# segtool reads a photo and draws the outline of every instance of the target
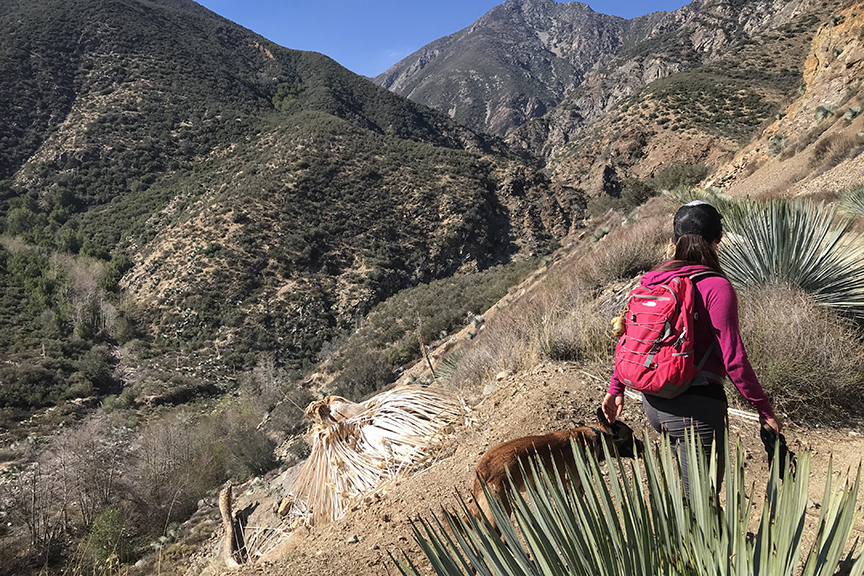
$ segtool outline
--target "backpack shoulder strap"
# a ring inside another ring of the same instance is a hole
[[[689,276],[693,292],[694,306],[696,298],[699,294],[696,282],[697,279],[714,276],[722,276],[713,270],[707,270]],[[700,361],[696,366],[698,371],[697,376],[704,375],[709,376],[707,375],[715,376],[711,373],[703,371],[704,366],[717,344],[716,339],[712,338],[711,343]],[[698,314],[694,309],[694,321],[698,321]]]
[[[707,277],[716,276],[720,276],[722,275],[713,270],[704,270],[706,271],[698,272],[687,277],[690,278],[691,282],[695,282],[695,280]]]

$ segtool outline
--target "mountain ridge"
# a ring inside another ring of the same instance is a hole
[[[572,107],[584,89],[594,93],[601,77],[612,75],[616,84],[623,79],[632,85],[635,68],[642,77],[640,87],[652,80],[714,58],[739,38],[770,27],[775,14],[792,12],[813,2],[799,1],[788,3],[783,0],[761,0],[757,3],[734,0],[697,0],[673,12],[655,12],[628,20],[596,13],[584,4],[510,0],[493,9],[466,28],[422,48],[375,78],[375,82],[411,99],[445,112],[472,128],[508,136],[533,119],[556,114],[555,109]],[[600,116],[621,100],[606,90],[589,109],[599,108]],[[483,37],[499,29],[522,42],[506,45]],[[677,53],[674,58],[659,58],[665,42],[671,42],[664,51]],[[547,158],[552,145],[542,145],[541,155]],[[470,57],[474,67],[463,66],[462,61]],[[480,103],[487,103],[489,110],[483,110]],[[642,59],[653,54],[647,63]]]
[[[283,48],[188,1],[48,0],[38,5],[17,1],[0,6],[0,19],[9,32],[0,39],[0,60],[9,88],[0,95],[0,129],[8,152],[0,161],[0,230],[44,251],[114,262],[131,280],[110,283],[131,307],[125,319],[135,327],[129,333],[161,351],[202,350],[234,365],[247,365],[262,351],[277,352],[296,369],[313,361],[323,343],[348,329],[376,303],[404,288],[463,271],[477,270],[544,250],[579,222],[585,204],[539,174],[534,160],[497,138],[473,132],[440,113],[404,99],[348,71],[326,56]],[[53,309],[60,321],[60,341],[72,336],[73,317],[58,303]],[[15,374],[40,361],[37,353],[14,367]],[[207,241],[194,241],[192,221]],[[46,296],[63,304],[62,294]]]

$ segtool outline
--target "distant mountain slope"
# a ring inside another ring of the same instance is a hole
[[[585,202],[550,181],[499,139],[476,134],[441,113],[406,100],[346,70],[324,55],[285,49],[186,0],[10,0],[0,5],[0,68],[5,82],[0,94],[0,233],[25,241],[33,250],[11,243],[10,259],[24,258],[34,250],[45,252],[40,262],[51,262],[51,251],[124,263],[114,271],[130,269],[119,290],[145,346],[223,354],[236,366],[253,360],[261,350],[275,351],[285,363],[298,366],[314,357],[320,346],[379,301],[407,286],[543,250],[581,218]],[[11,370],[42,360],[29,346],[72,338],[74,321],[62,293],[62,273],[53,264],[44,269],[45,295],[18,303],[28,310],[28,344],[19,338]],[[41,268],[18,266],[14,285],[33,284]],[[38,321],[41,308],[50,308],[58,326]],[[16,312],[2,315],[0,330],[24,317]]]
[[[777,20],[780,24],[728,47],[705,64],[689,67],[648,83],[638,77],[631,83],[610,84],[606,78],[601,78],[578,99],[569,99],[546,117],[528,123],[513,136],[529,149],[544,149],[554,180],[585,189],[590,196],[619,189],[628,178],[647,179],[668,168],[683,164],[718,165],[755,136],[805,88],[802,75],[812,36],[840,3],[831,2],[824,5],[796,6],[794,14],[780,13]],[[595,104],[606,101],[607,111]]]
[[[741,41],[783,23],[819,4],[810,0],[697,0],[673,13],[658,12],[630,20],[594,13],[587,5],[576,2],[557,3],[552,0],[507,0],[466,29],[430,44],[393,66],[374,80],[397,93],[447,113],[472,128],[506,136],[533,118],[544,117],[530,126],[531,141],[547,152],[566,143],[572,137],[570,125],[593,123],[628,96],[655,79],[711,61]]]
[[[404,59],[376,78],[377,83],[413,100],[446,112],[459,121],[475,129],[503,135],[533,117],[541,116],[558,104],[566,93],[579,84],[593,67],[618,51],[629,29],[627,20],[594,12],[588,5],[576,2],[558,4],[551,0],[507,0],[467,28],[430,44]]]
[[[582,134],[582,130],[603,118],[628,98],[650,83],[676,73],[714,64],[735,70],[736,63],[734,54],[753,44],[762,44],[761,36],[783,25],[809,30],[819,19],[809,19],[809,14],[829,12],[838,2],[820,2],[812,0],[696,0],[680,10],[663,15],[647,35],[647,39],[624,48],[602,68],[590,74],[580,86],[568,94],[557,107],[542,118],[526,123],[515,136],[523,145],[548,158],[570,142],[576,142]],[[776,74],[783,69],[791,70],[796,62],[803,63],[804,50],[783,54],[787,47],[780,44],[777,53],[765,53],[759,66],[772,72],[764,77],[751,65],[751,76],[743,79],[749,89],[760,90],[763,84],[776,83]]]
[[[195,348],[212,346],[238,360],[259,350],[279,350],[282,362],[297,366],[314,360],[321,346],[353,324],[375,304],[402,288],[509,260],[514,254],[538,251],[569,231],[574,214],[581,214],[581,203],[531,170],[509,159],[470,156],[464,152],[378,135],[321,112],[303,112],[292,117],[293,124],[270,132],[217,162],[207,162],[195,175],[153,186],[184,190],[163,213],[151,217],[141,228],[141,237],[154,237],[135,253],[136,265],[122,282],[126,293],[147,310],[159,339]]]
[[[404,59],[376,78],[377,83],[399,94],[447,113],[472,128],[498,134],[508,133],[528,119],[542,115],[555,106],[567,92],[580,83],[592,66],[618,51],[628,28],[625,19],[596,13],[589,6],[577,2],[557,4],[552,0],[508,0],[485,15],[469,27],[432,43]]]
[[[124,2],[117,0],[44,0],[36,3],[12,0],[0,6],[0,20],[5,30],[0,42],[0,67],[6,81],[0,97],[0,131],[5,139],[0,162],[0,177],[9,178],[39,151],[17,179],[49,178],[43,185],[71,186],[39,172],[63,172],[75,181],[76,163],[122,164],[126,169],[125,181],[110,181],[113,186],[128,184],[135,175],[168,169],[172,159],[187,160],[255,131],[243,117],[274,112],[274,104],[289,112],[312,109],[334,114],[370,130],[451,147],[485,148],[486,143],[441,115],[398,99],[342,68],[325,56],[284,49],[188,1]],[[107,193],[113,195],[124,192],[122,188]]]

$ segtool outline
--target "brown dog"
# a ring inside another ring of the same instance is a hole
[[[600,422],[594,424],[536,436],[529,436],[508,441],[493,447],[484,454],[476,466],[473,493],[474,502],[468,508],[476,519],[481,520],[480,510],[497,530],[497,526],[485,495],[481,481],[485,481],[488,489],[497,498],[508,515],[512,512],[510,501],[511,483],[508,479],[507,469],[512,479],[512,486],[524,494],[526,490],[526,479],[522,473],[523,468],[531,481],[531,460],[539,457],[546,470],[552,473],[553,459],[561,479],[574,478],[575,464],[570,441],[572,437],[587,452],[591,452],[599,458],[603,457],[603,442],[607,444],[611,453],[617,447],[618,454],[624,457],[634,457],[636,452],[642,453],[643,443],[635,437],[633,430],[621,421],[609,424],[600,408],[596,414]],[[579,479],[575,477],[578,488]]]

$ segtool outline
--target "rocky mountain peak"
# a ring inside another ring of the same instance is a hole
[[[594,12],[587,4],[577,2],[557,3],[552,0],[509,0],[490,11],[469,27],[432,43],[404,59],[375,79],[377,83],[403,96],[446,112],[456,120],[476,129],[502,135],[509,133],[530,118],[541,116],[559,103],[565,94],[580,83],[589,70],[619,50],[626,28],[626,19]]]

